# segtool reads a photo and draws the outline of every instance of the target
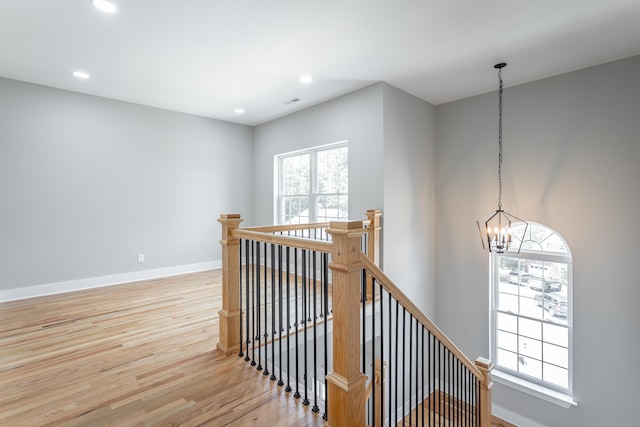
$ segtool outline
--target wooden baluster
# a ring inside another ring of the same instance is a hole
[[[492,412],[491,408],[492,390],[493,383],[491,377],[491,371],[495,365],[491,361],[485,358],[480,357],[475,360],[476,367],[482,372],[483,376],[480,380],[480,397],[480,427],[492,427]]]
[[[327,375],[328,387],[328,425],[334,427],[365,426],[366,377],[360,370],[360,313],[359,306],[361,299],[361,275],[362,265],[359,260],[361,236],[366,232],[361,221],[350,221],[348,222],[331,222],[328,232],[332,235],[333,245],[332,261],[330,265],[333,281],[333,371]]]
[[[240,253],[240,239],[232,237],[232,231],[237,229],[242,221],[240,214],[221,214],[218,220],[222,225],[222,237],[220,241],[222,248],[222,308],[219,312],[219,341],[217,345],[218,350],[228,355],[239,351],[240,345],[240,318],[241,314],[240,301],[240,263],[239,259]]]

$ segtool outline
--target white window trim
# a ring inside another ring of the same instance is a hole
[[[492,379],[496,382],[520,391],[527,394],[562,407],[566,409],[578,405],[571,396],[530,381],[528,381],[520,377],[511,374],[502,370],[496,366],[492,371]]]
[[[284,158],[308,153],[310,156],[310,174],[312,178],[316,176],[316,169],[317,165],[316,158],[318,152],[338,148],[343,146],[348,147],[348,139],[320,146],[313,147],[279,154],[274,156],[274,166],[275,170],[274,177],[274,224],[282,224],[282,205],[281,201],[282,187],[283,180],[281,163]],[[309,197],[309,218],[317,218],[317,213],[315,210],[315,200],[319,195],[316,188],[317,184],[316,180],[311,179],[310,185],[311,185]],[[341,195],[348,195],[348,193],[323,193],[322,196]]]
[[[516,375],[509,370],[502,369],[496,364],[492,372],[492,379],[499,383],[567,409],[578,404],[573,398],[573,298],[572,257],[569,250],[567,255],[546,252],[532,251],[517,253],[491,254],[489,259],[490,267],[490,305],[489,309],[490,321],[490,357],[496,362],[496,316],[497,310],[493,310],[496,304],[496,294],[495,281],[499,279],[498,255],[516,258],[529,259],[533,257],[538,260],[564,263],[568,264],[568,284],[567,298],[568,304],[567,323],[569,340],[568,345],[569,369],[568,392],[562,391],[535,381],[528,380],[523,376]],[[542,224],[538,224],[554,232],[561,237],[556,231]]]

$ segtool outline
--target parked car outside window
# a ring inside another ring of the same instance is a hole
[[[549,312],[552,316],[557,317],[567,317],[567,298],[562,294],[555,292],[542,294],[541,293],[534,295],[534,300],[537,306],[542,307]]]
[[[508,282],[514,284],[527,283],[529,282],[530,274],[528,273],[520,273],[516,271],[511,271],[509,274],[508,278]]]

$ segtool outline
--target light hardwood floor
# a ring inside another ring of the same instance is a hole
[[[196,426],[200,425],[219,426],[267,425],[274,426],[322,426],[322,419],[275,384],[256,372],[238,357],[226,358],[214,349],[217,342],[221,271],[215,270],[199,273],[11,302],[0,304],[0,426]]]

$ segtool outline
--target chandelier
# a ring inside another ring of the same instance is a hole
[[[503,253],[509,250],[514,239],[519,242],[517,252],[519,253],[521,248],[524,236],[528,227],[528,223],[513,215],[508,213],[502,209],[502,178],[503,144],[502,132],[503,126],[503,92],[502,69],[508,64],[504,63],[500,63],[493,66],[498,70],[499,88],[499,111],[498,134],[498,205],[496,211],[478,220],[477,223],[483,248],[490,252]],[[518,227],[517,232],[517,236],[512,235],[515,231],[513,227],[514,223],[524,223],[524,227]]]

